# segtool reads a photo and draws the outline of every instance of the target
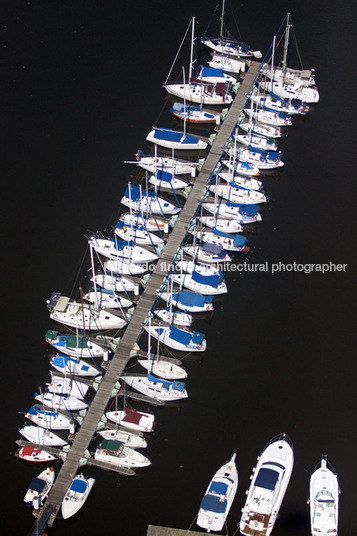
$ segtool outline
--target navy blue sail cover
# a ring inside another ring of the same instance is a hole
[[[170,326],[170,338],[186,346],[190,344],[192,338],[192,334],[183,330],[179,329],[174,326]]]
[[[33,479],[30,484],[29,489],[34,491],[38,493],[40,493],[45,489],[47,482],[37,477]]]
[[[261,468],[259,471],[254,483],[255,486],[270,490],[274,490],[279,477],[279,473],[276,471],[272,469],[266,468]]]
[[[175,301],[179,302],[184,305],[191,306],[198,306],[202,307],[206,304],[211,304],[213,300],[213,296],[209,295],[207,296],[203,296],[192,292],[182,291],[181,292],[173,293],[172,297]]]
[[[80,493],[84,493],[88,485],[89,484],[85,481],[79,479],[75,479],[72,483],[70,487],[70,490]]]
[[[199,507],[205,510],[219,514],[223,513],[226,511],[227,505],[227,499],[221,500],[220,501],[220,497],[208,494],[204,496]]]
[[[221,278],[219,274],[208,275],[204,275],[196,271],[193,271],[191,275],[192,280],[196,281],[197,283],[205,285],[209,285],[213,287],[218,287],[218,286],[221,282],[223,278],[223,273]]]

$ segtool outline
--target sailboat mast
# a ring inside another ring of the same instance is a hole
[[[222,5],[221,21],[220,34],[220,43],[222,46],[223,40],[223,32],[224,24],[225,6],[225,0],[223,0]]]
[[[282,68],[283,66],[283,75],[285,78],[285,75],[287,67],[287,56],[289,41],[289,35],[291,26],[290,21],[290,14],[288,11],[287,15],[287,19],[285,35],[284,48],[283,59],[283,63]]]
[[[93,282],[95,297],[95,307],[97,311],[99,310],[98,299],[96,282],[94,266],[93,251],[92,245],[90,243],[90,252],[91,266],[92,270]]]
[[[194,42],[195,24],[195,17],[192,17],[192,25],[191,44],[190,60],[189,73],[189,84],[192,77],[193,69],[193,54]]]
[[[271,86],[271,90],[273,93],[274,81],[274,67],[275,51],[276,37],[275,34],[273,38],[272,51],[272,68],[271,66],[272,71]]]

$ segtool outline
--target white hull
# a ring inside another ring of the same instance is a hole
[[[205,303],[199,306],[197,305],[190,305],[183,303],[179,301],[173,297],[178,293],[173,293],[161,292],[159,294],[161,299],[165,300],[169,305],[172,301],[172,305],[184,311],[187,311],[191,313],[209,312],[213,311],[213,303]]]
[[[172,311],[165,309],[155,309],[154,313],[156,317],[166,323],[173,324],[179,326],[186,327],[190,327],[192,323],[192,316],[186,313],[176,311]]]
[[[165,361],[161,359],[154,358],[152,359],[138,359],[138,363],[144,368],[156,376],[169,380],[181,380],[187,378],[187,372],[181,367],[168,361]]]
[[[224,203],[219,204],[211,203],[203,203],[202,205],[205,210],[222,218],[235,220],[241,224],[245,224],[254,223],[262,221],[260,213],[257,213],[252,216],[250,215],[244,214],[244,211],[240,210],[243,207],[228,206]]]
[[[184,163],[174,159],[165,157],[157,157],[140,157],[138,161],[126,162],[134,164],[154,174],[158,170],[163,170],[168,172],[174,175],[187,174],[191,175],[196,171],[197,164],[189,162]],[[147,229],[150,230],[155,230],[153,229]]]
[[[204,352],[206,349],[206,341],[205,337],[200,343],[196,343],[192,340],[192,336],[188,343],[183,343],[174,339],[170,338],[170,327],[145,326],[145,330],[154,338],[166,346],[172,349],[184,352]],[[182,330],[191,335],[193,335],[192,332],[188,332],[187,330]]]
[[[106,271],[123,275],[129,275],[134,276],[141,275],[145,273],[146,269],[138,264],[132,263],[128,263],[123,259],[121,260],[109,260],[104,262],[104,268]]]
[[[127,409],[123,410],[117,411],[112,411],[106,412],[106,417],[111,421],[117,424],[126,428],[134,431],[149,432],[153,431],[154,423],[154,415],[149,413],[139,412],[132,410]]]
[[[147,245],[152,246],[164,244],[164,240],[154,234],[141,229],[131,228],[131,226],[124,226],[124,227],[115,229],[115,234],[123,240],[128,241],[132,241],[138,245]],[[163,181],[157,181],[161,183]],[[186,188],[186,182],[185,185]]]
[[[218,174],[218,177],[223,180],[229,184],[233,183],[243,188],[250,190],[254,190],[258,191],[262,189],[263,185],[262,181],[252,178],[241,177],[241,176],[234,173],[235,164],[233,163],[229,172],[223,172]]]
[[[315,79],[312,70],[308,71],[309,70],[302,71],[288,68],[284,71],[281,67],[274,67],[274,70],[272,70],[270,65],[265,64],[262,70],[262,74],[266,77],[272,79],[276,82],[290,84],[296,84],[303,85],[307,87],[315,85]]]
[[[321,466],[314,471],[310,479],[310,510],[311,532],[312,536],[337,536],[338,528],[339,487],[338,482],[337,475],[328,468],[326,458],[322,457]]]
[[[219,295],[227,293],[228,291],[227,287],[225,282],[223,281],[216,287],[210,285],[202,284],[192,279],[191,274],[173,274],[172,278],[174,282],[178,284],[180,287],[184,287],[194,292],[198,293],[202,295]]]
[[[177,207],[161,198],[155,196],[154,198],[145,196],[138,200],[133,200],[128,197],[123,196],[120,202],[125,206],[139,212],[153,214],[157,214],[161,216],[166,215],[175,215],[181,211],[181,207]],[[150,261],[135,261],[131,258],[131,262],[152,262]]]
[[[280,509],[291,475],[294,460],[292,447],[283,435],[281,438],[271,441],[258,459],[257,467],[253,470],[252,481],[247,496],[240,523],[240,532],[247,536],[256,536],[257,532],[262,536],[269,536],[272,531]]]
[[[36,396],[35,399],[47,407],[51,408],[56,411],[70,412],[73,411],[80,411],[87,408],[88,404],[82,400],[72,396],[63,396],[53,393],[48,392]]]
[[[55,309],[50,313],[50,318],[55,321],[73,328],[99,331],[115,329],[120,329],[126,325],[126,321],[121,318],[103,310],[96,311],[93,307],[75,302],[70,302],[64,311],[59,311]]]
[[[290,115],[297,115],[306,114],[309,108],[306,104],[301,102],[300,106],[297,107],[291,104],[285,103],[280,100],[270,96],[251,96],[250,99],[254,104],[263,108],[265,107],[278,112],[282,111],[287,113]],[[271,91],[264,83],[260,83],[260,87],[266,91]]]
[[[54,433],[39,427],[32,425],[27,426],[23,426],[21,430],[20,429],[20,434],[24,436],[28,441],[37,445],[58,447],[66,445],[68,442],[62,439]]]
[[[210,67],[224,70],[224,71],[236,74],[244,73],[246,69],[246,62],[226,56],[218,54],[213,54],[211,60],[207,62]]]
[[[61,414],[54,411],[52,412],[43,410],[39,410],[38,406],[33,406],[28,413],[25,414],[25,417],[29,420],[35,425],[39,426],[48,430],[69,430],[71,426],[72,420],[65,416]],[[35,413],[31,413],[32,410]]]
[[[204,529],[208,532],[213,531],[221,531],[224,525],[236,494],[238,486],[238,474],[235,462],[236,454],[235,452],[229,461],[220,468],[215,474],[211,481],[201,502],[197,518],[197,525]]]
[[[203,216],[198,218],[202,223],[204,225],[210,228],[214,227],[218,230],[230,234],[239,233],[243,231],[243,226],[234,220],[229,220],[216,218],[213,216]]]
[[[227,251],[232,254],[240,252],[245,252],[249,251],[249,246],[246,245],[246,241],[242,245],[240,240],[238,245],[234,244],[234,239],[228,237],[220,236],[212,232],[199,232],[197,235],[199,239],[203,242],[217,245],[223,247],[225,251]],[[201,294],[204,292],[200,292]]]
[[[271,112],[266,110],[258,109],[247,109],[247,108],[243,110],[249,117],[256,121],[276,127],[284,127],[291,126],[292,124],[291,118],[281,118],[277,112]]]
[[[37,478],[33,479],[24,497],[24,502],[27,504],[32,505],[35,509],[39,509],[39,506],[43,503],[45,499],[48,495],[53,485],[55,478],[55,474],[54,467],[49,467],[40,473]]]
[[[93,377],[99,375],[100,371],[94,367],[79,359],[66,356],[60,354],[54,356],[50,361],[50,363],[54,369],[60,372],[65,375],[73,376],[88,377]]]
[[[99,307],[103,309],[124,309],[132,306],[133,302],[121,296],[117,295],[113,290],[111,294],[104,293],[97,289],[97,292],[92,291],[84,295],[84,299],[89,302],[93,304],[98,303]],[[85,356],[81,355],[80,358]],[[103,355],[103,349],[102,352]]]
[[[76,357],[86,359],[99,357],[103,356],[103,350],[100,346],[93,343],[88,339],[86,339],[86,346],[82,348],[80,344],[78,347],[73,347],[68,344],[68,336],[60,335],[57,331],[57,335],[53,337],[46,336],[46,342],[53,346],[57,351],[73,357]]]
[[[225,262],[229,262],[233,259],[226,253],[223,251],[222,256],[206,251],[204,251],[201,247],[197,246],[188,246],[183,248],[183,252],[192,257],[197,261],[204,264],[209,263],[215,264]]]
[[[182,131],[181,139],[177,141],[159,137],[155,136],[155,128],[147,135],[146,140],[150,142],[165,148],[173,149],[178,150],[203,150],[207,148],[207,143],[194,136],[190,136],[190,142],[187,142],[187,135],[186,137]]]
[[[243,50],[241,46],[237,43],[224,39],[216,38],[212,39],[206,38],[201,40],[202,43],[213,50],[225,56],[236,58],[253,58],[259,59],[263,56],[260,51],[247,50]]]
[[[30,446],[26,446],[19,448],[15,454],[16,457],[23,460],[33,463],[43,463],[55,460],[57,458],[46,451],[42,449]]]
[[[263,136],[267,138],[274,138],[274,139],[282,137],[282,133],[280,127],[277,127],[256,123],[243,122],[238,125],[243,131],[255,134],[259,136]]]
[[[70,378],[66,378],[54,375],[52,375],[52,379],[51,383],[46,384],[48,391],[54,393],[61,395],[68,395],[73,396],[77,398],[84,398],[86,395],[89,388],[87,385],[76,380],[71,377]]]
[[[264,193],[259,191],[233,187],[229,185],[213,185],[208,188],[214,194],[216,194],[220,197],[234,203],[245,205],[254,205],[267,202],[267,199]]]
[[[219,269],[217,267],[213,266],[208,266],[195,263],[197,262],[191,261],[179,261],[176,263],[176,267],[181,270],[188,273],[193,273],[191,272],[195,271],[203,275],[219,275],[220,273]]]
[[[176,97],[178,97],[184,100],[204,105],[225,105],[233,103],[233,97],[229,94],[224,92],[222,93],[216,93],[215,91],[209,92],[205,89],[205,84],[168,84],[164,86],[168,93]]]
[[[147,457],[133,449],[122,445],[118,452],[114,452],[107,449],[97,448],[94,454],[94,459],[109,464],[120,467],[131,468],[136,468],[145,467],[151,465],[150,461]]]
[[[309,104],[313,104],[319,102],[319,93],[317,89],[310,88],[298,83],[296,84],[284,84],[280,82],[268,82],[264,83],[261,83],[261,85],[265,90],[265,87],[269,88],[268,91],[273,91],[273,93],[281,98],[286,99],[299,99]]]
[[[63,519],[67,519],[77,513],[82,507],[87,499],[90,492],[95,482],[95,478],[86,478],[82,475],[77,475],[73,480],[70,487],[67,491],[62,503],[61,511]]]
[[[120,275],[118,276],[114,276],[107,274],[97,274],[90,280],[95,283],[95,284],[108,290],[112,290],[114,292],[133,292],[136,286],[134,282]]]
[[[180,179],[176,178],[174,178],[170,181],[165,181],[158,178],[153,175],[149,178],[149,183],[159,190],[164,190],[170,192],[184,190],[188,185],[188,183]]]
[[[142,263],[140,264],[149,263],[154,261],[159,257],[155,254],[150,252],[146,249],[139,246],[125,246],[120,249],[116,247],[116,244],[120,245],[120,240],[117,244],[114,240],[100,239],[93,237],[89,241],[89,243],[94,249],[98,253],[112,260],[125,260],[129,263]]]
[[[118,441],[131,448],[147,448],[147,442],[144,438],[139,435],[121,430],[114,430],[110,429],[108,430],[103,430],[98,432],[104,439]]]
[[[251,146],[255,148],[266,150],[277,150],[278,146],[276,143],[265,137],[258,136],[253,134],[246,134],[244,135],[236,135],[237,142],[247,146]]]
[[[186,389],[179,390],[175,390],[172,384],[168,382],[168,384],[165,388],[165,384],[160,381],[156,382],[154,381],[150,381],[147,377],[133,376],[123,376],[122,378],[126,384],[141,393],[153,399],[165,402],[181,400],[187,398],[188,396]]]

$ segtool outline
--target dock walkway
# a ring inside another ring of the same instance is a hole
[[[129,324],[117,347],[113,357],[79,430],[76,435],[66,459],[56,479],[53,487],[35,525],[28,536],[35,536],[38,532],[38,527],[52,526],[60,509],[66,492],[79,467],[83,454],[90,444],[93,436],[96,432],[97,426],[105,410],[112,393],[113,387],[122,375],[129,360],[130,353],[141,334],[144,322],[148,316],[157,298],[156,290],[160,287],[167,274],[167,268],[173,261],[177,251],[185,237],[188,226],[206,190],[207,182],[222,155],[222,149],[233,130],[246,102],[246,93],[254,81],[259,69],[259,63],[254,63],[249,69],[211,147],[201,171],[195,181],[183,208],[162,252],[157,264],[136,307]]]

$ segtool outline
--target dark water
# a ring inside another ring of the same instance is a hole
[[[295,467],[274,534],[310,535],[307,506],[309,474],[324,452],[337,470],[342,491],[340,509],[340,535],[356,534],[354,479],[356,475],[355,378],[356,373],[355,294],[356,257],[355,250],[355,103],[352,2],[327,2],[236,2],[233,12],[243,39],[265,52],[288,9],[291,13],[304,67],[315,67],[321,98],[313,113],[298,121],[283,141],[285,168],[279,176],[264,178],[266,192],[273,201],[262,209],[263,223],[248,234],[251,247],[249,263],[347,263],[346,271],[333,273],[261,272],[226,273],[229,293],[218,302],[213,317],[195,323],[196,328],[207,333],[208,349],[204,355],[187,360],[189,398],[182,407],[155,409],[157,425],[148,449],[153,467],[132,479],[92,469],[96,484],[81,514],[65,522],[58,520],[48,534],[126,534],[144,536],[148,524],[189,528],[194,521],[202,495],[213,473],[237,447],[240,484],[228,521],[229,535],[234,533],[256,457],[270,438],[285,430],[294,442]],[[54,289],[75,296],[79,282],[87,280],[86,230],[110,231],[120,210],[120,197],[128,180],[136,176],[136,170],[122,164],[140,148],[145,148],[145,138],[153,123],[167,126],[167,98],[162,86],[191,16],[197,16],[199,35],[203,33],[214,11],[215,1],[153,2],[74,2],[3,2],[3,71],[6,75],[2,98],[4,170],[2,192],[4,222],[2,295],[4,326],[3,332],[2,425],[1,459],[3,476],[1,522],[3,534],[26,535],[35,520],[22,501],[28,483],[40,469],[12,457],[23,418],[18,412],[27,410],[33,400],[32,393],[49,378],[44,335],[50,324],[44,302]]]

